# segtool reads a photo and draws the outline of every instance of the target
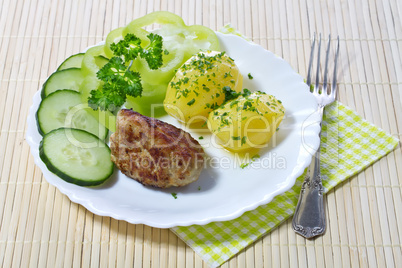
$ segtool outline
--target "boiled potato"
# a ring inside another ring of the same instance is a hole
[[[237,152],[257,148],[262,148],[267,145],[269,141],[277,129],[284,116],[285,110],[281,102],[271,95],[261,92],[255,92],[245,96],[241,96],[233,100],[228,102],[223,106],[215,110],[209,114],[208,123],[208,127],[213,134],[218,138],[217,140],[222,146],[231,151]]]
[[[164,107],[166,112],[181,122],[194,123],[207,120],[209,112],[223,104],[228,93],[241,92],[243,78],[233,60],[223,52],[211,51],[213,52],[201,52],[193,56],[180,67],[171,81],[168,86],[164,103]]]

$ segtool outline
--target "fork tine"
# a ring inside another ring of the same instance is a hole
[[[320,32],[319,38],[318,49],[317,66],[316,77],[316,81],[314,91],[316,93],[320,92],[319,91],[319,77],[320,65],[321,43],[321,34]]]
[[[334,71],[333,75],[333,79],[331,87],[331,95],[333,95],[336,100],[337,92],[337,67],[339,52],[339,36],[338,34],[337,41],[337,46],[335,58]]]
[[[328,69],[329,55],[330,47],[331,35],[329,35],[328,39],[328,43],[326,53],[325,65],[324,74],[323,88],[323,92],[326,94],[328,94],[327,90],[328,78]]]
[[[314,53],[315,41],[316,37],[316,33],[314,32],[312,45],[311,48],[309,63],[307,78],[306,84],[310,87],[311,83],[311,71],[313,63]]]

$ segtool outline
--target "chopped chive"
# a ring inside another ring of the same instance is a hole
[[[244,163],[240,165],[241,170],[242,169],[246,168],[249,164],[250,163]]]
[[[241,146],[243,146],[246,142],[247,136],[243,136],[241,140]]]
[[[188,102],[187,105],[190,106],[194,104],[195,100],[194,98]]]

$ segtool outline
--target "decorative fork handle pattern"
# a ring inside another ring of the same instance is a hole
[[[319,147],[313,158],[313,160],[308,170],[304,181],[302,185],[299,199],[294,216],[293,217],[292,226],[295,232],[307,238],[311,238],[323,234],[325,231],[326,226],[324,206],[323,195],[323,189],[320,171],[320,149]],[[319,110],[322,119],[323,106],[319,108]]]

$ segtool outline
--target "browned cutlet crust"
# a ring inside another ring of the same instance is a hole
[[[122,173],[134,179],[143,184],[160,188],[165,188],[173,186],[183,186],[188,184],[197,180],[201,172],[204,165],[204,152],[198,141],[192,138],[190,134],[172,125],[156,119],[144,116],[134,111],[127,109],[121,109],[117,116],[117,124],[116,131],[110,138],[111,159]]]

